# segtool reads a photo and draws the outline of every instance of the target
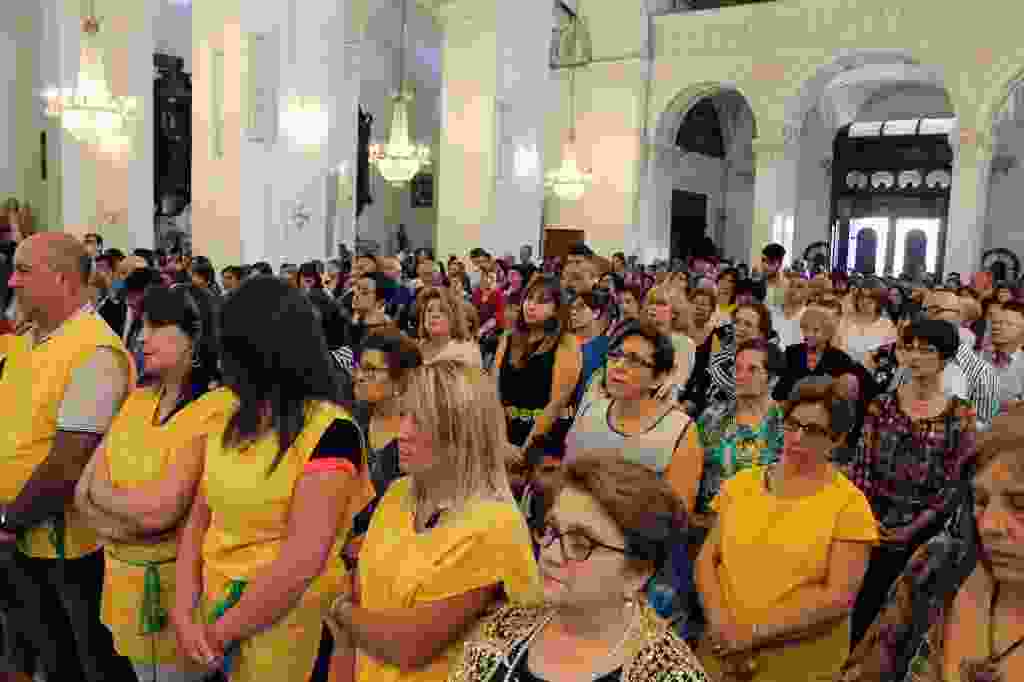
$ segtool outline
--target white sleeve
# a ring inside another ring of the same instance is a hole
[[[104,434],[120,408],[129,390],[130,371],[120,352],[108,347],[99,347],[93,355],[73,370],[71,378],[60,404],[57,417],[57,429],[65,431]]]

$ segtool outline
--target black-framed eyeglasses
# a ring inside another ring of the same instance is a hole
[[[563,532],[550,524],[546,523],[541,526],[532,529],[531,533],[535,542],[542,548],[549,548],[555,540],[558,540],[562,551],[562,555],[567,561],[584,562],[588,560],[596,548],[601,548],[619,553],[626,554],[627,550],[623,548],[611,546],[597,541],[578,531],[569,531]]]
[[[608,351],[607,358],[608,365],[622,362],[627,367],[633,369],[648,368],[646,369],[655,370],[655,363],[632,353],[627,353],[620,349]]]
[[[353,375],[361,375],[373,380],[382,380],[388,378],[390,370],[387,368],[383,368],[356,364],[353,368]]]
[[[816,424],[804,424],[793,418],[785,419],[782,427],[785,432],[794,434],[800,432],[808,436],[820,438],[828,438],[832,435],[829,428]]]

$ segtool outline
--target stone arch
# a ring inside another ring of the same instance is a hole
[[[992,87],[988,88],[983,98],[984,106],[980,113],[979,123],[979,138],[984,133],[992,134],[1004,106],[1017,89],[1024,86],[1024,67],[1019,64],[1015,64],[1003,71],[998,77],[989,79],[993,83]]]
[[[701,82],[690,86],[676,94],[658,116],[654,131],[654,144],[659,147],[674,146],[676,134],[686,115],[695,104],[703,99],[726,94],[736,94],[747,104],[753,127],[751,131],[753,139],[757,137],[757,123],[749,100],[735,83],[713,82]]]
[[[811,77],[804,81],[797,94],[787,99],[784,109],[784,126],[789,132],[788,137],[799,134],[809,113],[820,106],[822,96],[827,85],[841,74],[863,68],[872,64],[904,65],[908,67],[920,66],[920,63],[909,50],[890,48],[855,48],[839,50],[830,62],[824,63],[815,69]]]

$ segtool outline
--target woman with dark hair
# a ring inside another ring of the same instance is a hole
[[[653,680],[661,682],[709,682],[691,650],[649,606],[644,592],[686,530],[686,510],[669,486],[646,466],[606,456],[587,454],[568,465],[558,481],[552,503],[532,532],[538,549],[544,600],[542,604],[506,605],[481,620],[468,637],[452,667],[448,682],[518,682],[591,680],[598,682]]]
[[[329,559],[339,555],[355,514],[374,497],[360,433],[347,410],[336,402],[339,389],[320,325],[307,298],[286,283],[273,278],[258,277],[247,282],[225,302],[221,314],[223,380],[237,399],[237,407],[211,428],[204,459],[202,479],[180,538],[176,575],[178,590],[171,616],[182,652],[199,664],[223,669],[233,682],[304,679],[312,671],[321,637],[322,617],[344,577],[343,565]],[[196,606],[201,606],[201,620],[194,620]]]
[[[550,274],[534,280],[525,290],[517,330],[501,340],[495,357],[500,398],[506,412],[509,442],[523,450],[548,433],[570,403],[581,373],[582,359],[578,344],[567,328],[568,307],[564,302],[559,280]]]
[[[715,327],[731,323],[732,315],[736,308],[737,289],[740,281],[737,269],[730,267],[719,274],[717,280],[717,306],[712,323]]]
[[[950,511],[957,484],[975,454],[976,413],[972,404],[957,396],[947,397],[943,388],[943,370],[956,354],[960,344],[958,331],[951,322],[925,319],[909,324],[902,332],[897,353],[901,364],[912,372],[910,382],[893,391],[881,394],[869,404],[864,421],[861,441],[852,461],[846,468],[851,479],[866,495],[880,524],[882,545],[873,550],[867,576],[854,608],[851,645],[857,644],[879,611],[891,586],[914,551],[941,529]]]
[[[832,679],[848,650],[851,605],[861,585],[871,547],[878,539],[877,526],[864,494],[830,463],[830,451],[839,446],[854,422],[854,411],[837,380],[815,377],[801,383],[783,409],[784,448],[778,463],[746,469],[725,482],[711,506],[718,517],[696,560],[696,580],[709,625],[708,636],[698,651],[702,662],[715,679],[773,682]]]
[[[709,404],[722,400],[733,400],[735,396],[735,376],[734,369],[736,348],[746,342],[755,339],[770,340],[773,335],[771,311],[762,303],[740,303],[734,312],[732,324],[715,329],[696,352],[693,368],[680,400],[686,407],[691,416],[699,416]]]
[[[986,682],[1024,679],[1024,527],[1024,515],[1019,492],[1024,484],[1024,414],[1019,410],[994,418],[991,429],[979,438],[976,462],[965,471],[962,501],[946,529],[916,551],[889,592],[884,607],[861,642],[850,655],[837,679],[842,682],[875,682],[882,679],[897,682]]]
[[[183,285],[173,289],[149,288],[142,302],[142,346],[147,370],[138,388],[131,392],[84,472],[76,489],[76,506],[104,538],[105,568],[102,611],[105,625],[111,630],[118,654],[130,658],[140,679],[201,680],[204,674],[177,645],[173,629],[168,627],[165,614],[175,602],[175,558],[178,548],[176,533],[186,514],[200,477],[207,430],[234,406],[229,390],[214,390],[217,379],[217,336],[210,297],[194,287]]]

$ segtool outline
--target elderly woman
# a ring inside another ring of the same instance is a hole
[[[891,586],[916,548],[940,530],[956,493],[956,484],[975,453],[976,414],[972,405],[957,396],[947,397],[943,388],[943,370],[955,355],[960,344],[956,326],[942,320],[922,320],[910,324],[903,329],[898,352],[901,363],[910,370],[912,377],[909,383],[875,398],[868,406],[860,444],[851,462],[846,468],[851,479],[866,495],[880,524],[882,545],[873,551],[863,588],[857,598],[853,616],[852,645],[856,645],[880,609]]]
[[[771,397],[771,388],[785,367],[785,362],[780,351],[770,343],[756,339],[743,343],[737,351],[735,368],[736,386],[736,399],[718,401],[707,408],[697,422],[699,456],[703,461],[703,468],[695,510],[699,516],[711,513],[710,504],[717,495],[723,483],[736,474],[752,466],[764,466],[776,463],[783,444],[783,408]]]
[[[877,528],[865,496],[828,461],[829,451],[839,445],[853,421],[853,411],[834,380],[816,378],[799,385],[784,410],[785,446],[778,464],[747,469],[726,482],[711,506],[719,516],[697,559],[696,572],[697,583],[709,624],[709,635],[700,651],[702,662],[712,675],[727,680],[743,679],[755,682],[788,682],[792,680],[824,680],[836,672],[848,650],[850,607],[861,583],[872,544],[878,540]]]
[[[398,458],[405,476],[392,484],[378,505],[359,555],[357,589],[344,591],[331,608],[330,621],[337,643],[334,668],[351,670],[353,649],[358,652],[354,673],[360,682],[422,682],[446,680],[450,661],[460,649],[462,635],[500,598],[519,604],[539,602],[540,582],[527,527],[512,497],[505,471],[505,454],[509,448],[504,433],[504,416],[492,381],[480,371],[448,360],[414,369],[402,400]]]
[[[417,297],[416,307],[419,312],[419,335],[421,351],[425,362],[429,363],[444,360],[455,360],[474,367],[482,367],[482,359],[480,349],[469,329],[469,325],[465,317],[466,305],[451,295],[447,289],[436,287],[428,287],[421,290]]]
[[[557,495],[545,518],[532,532],[539,547],[544,603],[536,606],[505,606],[479,623],[453,666],[449,681],[552,682],[657,680],[661,682],[709,682],[688,646],[649,607],[641,593],[683,531],[686,516],[679,498],[649,468],[616,458],[590,455],[578,458],[565,469]]]
[[[967,472],[971,481],[960,507],[960,518],[953,518],[945,531],[915,551],[889,594],[883,609],[842,668],[841,682],[874,682],[881,679],[902,682],[985,682],[1024,679],[1024,512],[1021,494],[1024,484],[1024,414],[1018,407],[1014,412],[994,418],[991,430],[980,437],[976,462]]]

